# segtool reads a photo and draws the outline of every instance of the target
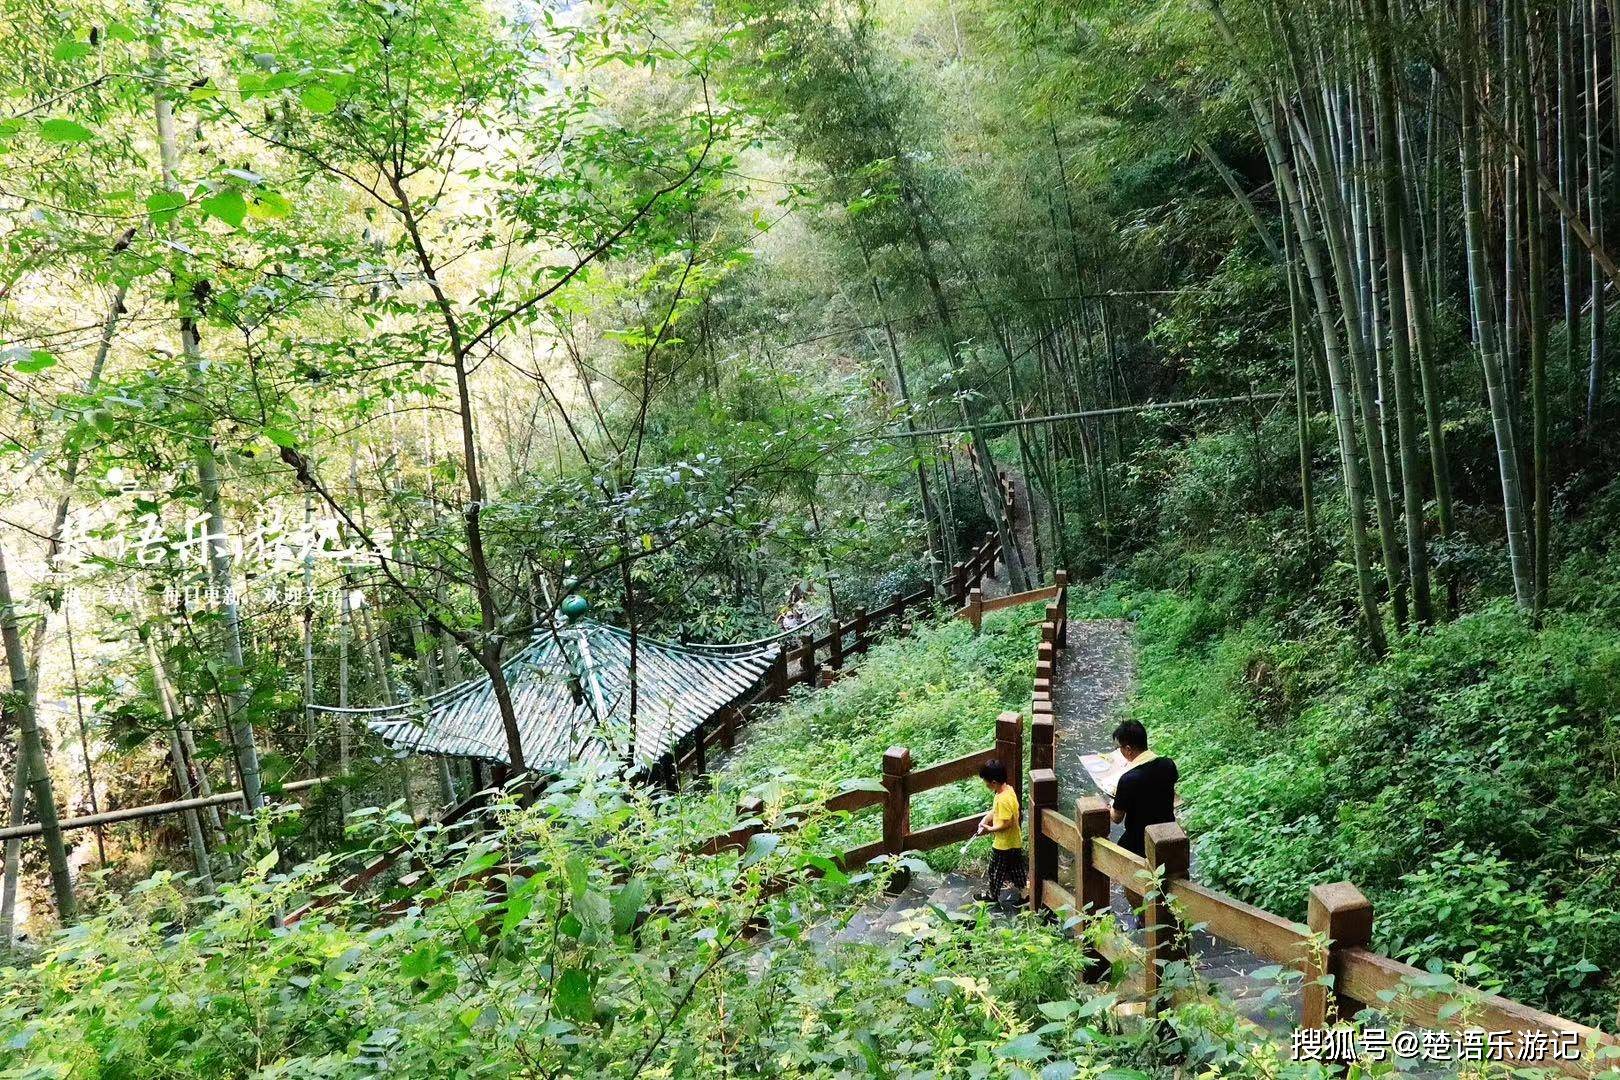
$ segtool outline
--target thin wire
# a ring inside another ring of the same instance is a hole
[[[1218,398],[1191,399],[1087,410],[1031,417],[1026,417],[912,431],[898,429],[852,437],[851,442],[863,442],[877,439],[892,440],[906,440],[916,437],[962,433],[974,430],[999,429],[1115,415],[1195,407],[1253,403],[1257,401],[1279,399],[1285,396],[1284,391]]]
[[[1008,305],[1055,303],[1089,300],[1173,295],[1211,291],[1207,288],[1188,288],[1172,290],[1122,290],[1049,296],[1026,296],[1009,298]],[[776,343],[776,347],[785,349],[882,328],[884,324],[879,322],[837,328],[792,341]],[[937,311],[926,310],[890,317],[890,325],[901,326],[929,322],[938,319]],[[986,301],[954,305],[949,309],[953,315],[972,310],[990,309],[1002,306],[1002,302]],[[768,336],[769,330],[759,330],[749,336],[760,338]]]

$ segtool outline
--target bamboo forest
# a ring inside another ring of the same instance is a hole
[[[0,1078],[719,1077],[1039,1078],[1620,1077],[1620,316],[1620,25],[1617,0],[0,0]]]

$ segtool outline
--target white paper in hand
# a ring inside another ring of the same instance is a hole
[[[1116,748],[1113,752],[1083,755],[1081,759],[1082,764],[1092,781],[1101,792],[1111,800],[1115,797],[1119,779],[1132,765]]]

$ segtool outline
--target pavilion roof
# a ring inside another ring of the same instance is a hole
[[[634,754],[630,754],[630,635],[624,630],[585,618],[567,625],[537,628],[529,642],[502,664],[517,715],[525,760],[530,767],[557,767],[571,762],[600,763],[631,758],[636,766],[650,766],[707,719],[751,696],[778,653],[774,641],[729,645],[674,643],[638,635],[636,642],[636,717]],[[401,706],[362,711],[368,728],[397,749],[509,762],[507,740],[487,674]]]

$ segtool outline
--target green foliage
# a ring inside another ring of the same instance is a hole
[[[1370,666],[1339,629],[1292,641],[1269,619],[1229,621],[1231,609],[1157,592],[1123,601],[1137,615],[1143,683],[1132,709],[1180,764],[1188,819],[1205,880],[1271,910],[1300,918],[1308,882],[1352,879],[1375,900],[1378,946],[1414,963],[1438,959],[1473,965],[1508,995],[1568,1016],[1599,1020],[1613,1015],[1617,990],[1595,976],[1620,961],[1620,864],[1609,841],[1620,825],[1617,782],[1620,643],[1609,625],[1589,617],[1555,613],[1539,631],[1510,609],[1497,604],[1421,634],[1399,638],[1385,663]]]
[[[693,855],[697,843],[729,818],[716,798],[658,798],[597,778],[570,775],[527,810],[509,801],[490,812],[482,834],[418,832],[411,842],[424,870],[418,889],[393,918],[377,915],[395,893],[343,900],[280,929],[271,918],[325,892],[336,868],[329,859],[279,872],[272,851],[213,899],[196,899],[166,873],[141,884],[118,906],[56,935],[23,966],[0,968],[0,1039],[7,1077],[181,1078],[603,1076],[1029,1076],[1165,1076],[1175,1061],[1198,1061],[1247,1075],[1245,1061],[1275,1059],[1277,1050],[1208,1003],[1177,1009],[1161,1025],[1111,1016],[1118,988],[1083,984],[1083,942],[1036,920],[916,913],[889,944],[828,944],[828,937],[874,887],[807,873],[833,852],[815,821],[737,854]]]
[[[997,715],[1006,710],[1027,711],[1032,684],[1041,610],[1034,605],[992,613],[977,636],[967,621],[949,618],[918,626],[912,637],[883,641],[855,665],[856,674],[816,693],[802,693],[750,728],[736,755],[719,776],[722,786],[763,791],[772,804],[794,803],[812,792],[829,793],[845,780],[875,781],[881,776],[883,754],[891,745],[908,747],[916,770],[993,745]],[[913,829],[987,809],[987,794],[977,778],[919,795],[912,802]],[[836,831],[845,848],[877,838],[880,825],[873,810]],[[962,857],[958,847],[928,852],[927,861],[938,869],[954,867]]]
[[[1184,366],[1185,373],[1213,391],[1231,395],[1241,394],[1253,386],[1275,387],[1293,376],[1289,347],[1289,316],[1286,280],[1276,263],[1264,251],[1253,254],[1235,248],[1199,286],[1176,295],[1173,311],[1155,325],[1149,338],[1163,347],[1168,361]]]

